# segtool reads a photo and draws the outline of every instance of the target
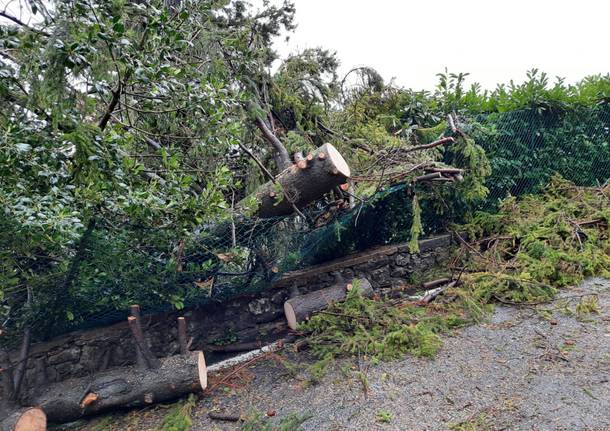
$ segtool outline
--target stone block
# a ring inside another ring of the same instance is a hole
[[[248,304],[248,308],[250,312],[255,315],[260,315],[269,312],[272,308],[271,301],[267,298],[259,298],[252,301]]]
[[[371,279],[379,283],[389,278],[389,267],[385,266],[374,270],[370,272],[370,275]]]
[[[409,276],[409,275],[413,273],[413,270],[409,267],[400,266],[393,268],[390,272],[390,276],[396,278],[405,278]]]
[[[408,265],[411,261],[411,255],[407,253],[399,253],[395,255],[395,264],[399,266],[404,266]]]
[[[81,351],[80,347],[75,346],[68,348],[64,349],[53,355],[49,356],[48,361],[49,364],[54,365],[69,362],[74,362],[78,361],[80,357]]]
[[[283,304],[287,300],[289,296],[289,292],[285,290],[280,290],[272,295],[271,298],[271,302],[275,304]]]

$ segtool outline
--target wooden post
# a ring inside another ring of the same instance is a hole
[[[178,337],[180,349],[180,355],[184,355],[188,352],[187,329],[186,322],[185,318],[181,316],[177,318],[178,324]]]
[[[146,365],[142,351],[139,347],[136,339],[136,363],[139,368],[146,368]],[[135,304],[130,306],[130,314],[136,321],[136,322],[140,320],[140,309],[139,305]],[[131,328],[131,322],[130,324],[130,330]],[[133,328],[132,331],[133,334]]]
[[[140,310],[139,305],[133,305],[130,307],[132,315],[128,317],[128,323],[136,343],[136,351],[139,351],[142,358],[142,361],[146,368],[152,369],[160,367],[159,360],[152,354],[144,337],[141,323]]]

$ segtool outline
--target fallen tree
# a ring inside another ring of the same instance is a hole
[[[334,146],[328,143],[320,147],[315,152],[303,157],[297,156],[297,163],[284,170],[275,178],[262,185],[254,195],[258,204],[253,215],[263,218],[274,217],[291,214],[297,208],[301,208],[312,202],[319,199],[334,188],[346,183],[351,174],[350,169],[344,159]],[[247,207],[246,203],[251,198],[247,198],[238,205],[242,208]]]
[[[370,296],[374,293],[372,287],[368,279],[355,279],[350,283],[339,280],[332,286],[305,294],[296,296],[288,300],[284,304],[284,310],[287,322],[289,327],[294,330],[297,328],[298,324],[308,319],[312,314],[325,308],[331,303],[343,301],[347,294],[347,292],[353,288],[358,288],[363,296]]]
[[[68,380],[52,384],[30,400],[31,404],[41,407],[51,422],[65,422],[116,408],[135,407],[144,406],[177,398],[186,394],[203,390],[207,385],[207,371],[204,356],[200,350],[181,355],[176,355],[161,359],[159,367],[153,369],[131,366],[112,369],[90,376]]]
[[[200,391],[207,387],[207,369],[203,352],[199,351],[187,352],[188,345],[185,341],[181,354],[159,359],[154,357],[143,334],[139,306],[134,304],[130,307],[131,315],[127,320],[133,335],[136,353],[136,365],[111,369],[100,372],[92,376],[70,379],[49,385],[28,400],[29,404],[41,407],[50,422],[65,422],[116,408],[128,408],[148,405],[177,398],[188,393]],[[178,323],[182,338],[186,338],[186,323],[179,318]]]

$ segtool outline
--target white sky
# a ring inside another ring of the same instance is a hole
[[[485,88],[494,88],[497,83],[507,83],[511,78],[520,83],[525,77],[525,71],[534,67],[546,72],[552,77],[561,76],[574,83],[588,75],[610,73],[610,0],[459,0],[374,0],[295,0],[298,27],[288,43],[279,40],[276,46],[282,56],[295,51],[318,46],[337,51],[344,73],[354,66],[366,65],[375,68],[387,80],[395,76],[397,84],[410,88],[432,90],[437,82],[436,74],[448,68],[450,72],[470,72],[467,83],[477,81]]]

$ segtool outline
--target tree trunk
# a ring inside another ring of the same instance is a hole
[[[306,158],[305,168],[301,168],[297,165],[292,165],[277,176],[275,180],[264,183],[256,194],[258,205],[255,215],[263,218],[287,215],[294,211],[294,206],[301,208],[318,199],[335,187],[347,182],[350,176],[350,171],[349,167],[339,152],[330,144],[325,144],[309,157]],[[240,206],[243,206],[243,200]]]
[[[72,379],[50,385],[28,401],[32,404],[42,408],[51,422],[66,422],[85,416],[102,412],[110,409],[142,406],[174,399],[191,392],[195,392],[205,389],[207,385],[207,370],[203,353],[199,350],[183,355],[177,355],[161,359],[159,368],[151,369],[144,369],[133,366],[113,369],[102,372],[94,376]]]
[[[330,303],[343,301],[346,297],[347,293],[353,286],[357,286],[364,296],[370,296],[374,293],[370,282],[366,279],[354,279],[350,284],[346,283],[340,282],[330,287],[294,297],[288,300],[284,304],[284,310],[288,325],[291,329],[295,330],[298,324],[308,319],[312,313],[319,311],[327,307]]]

